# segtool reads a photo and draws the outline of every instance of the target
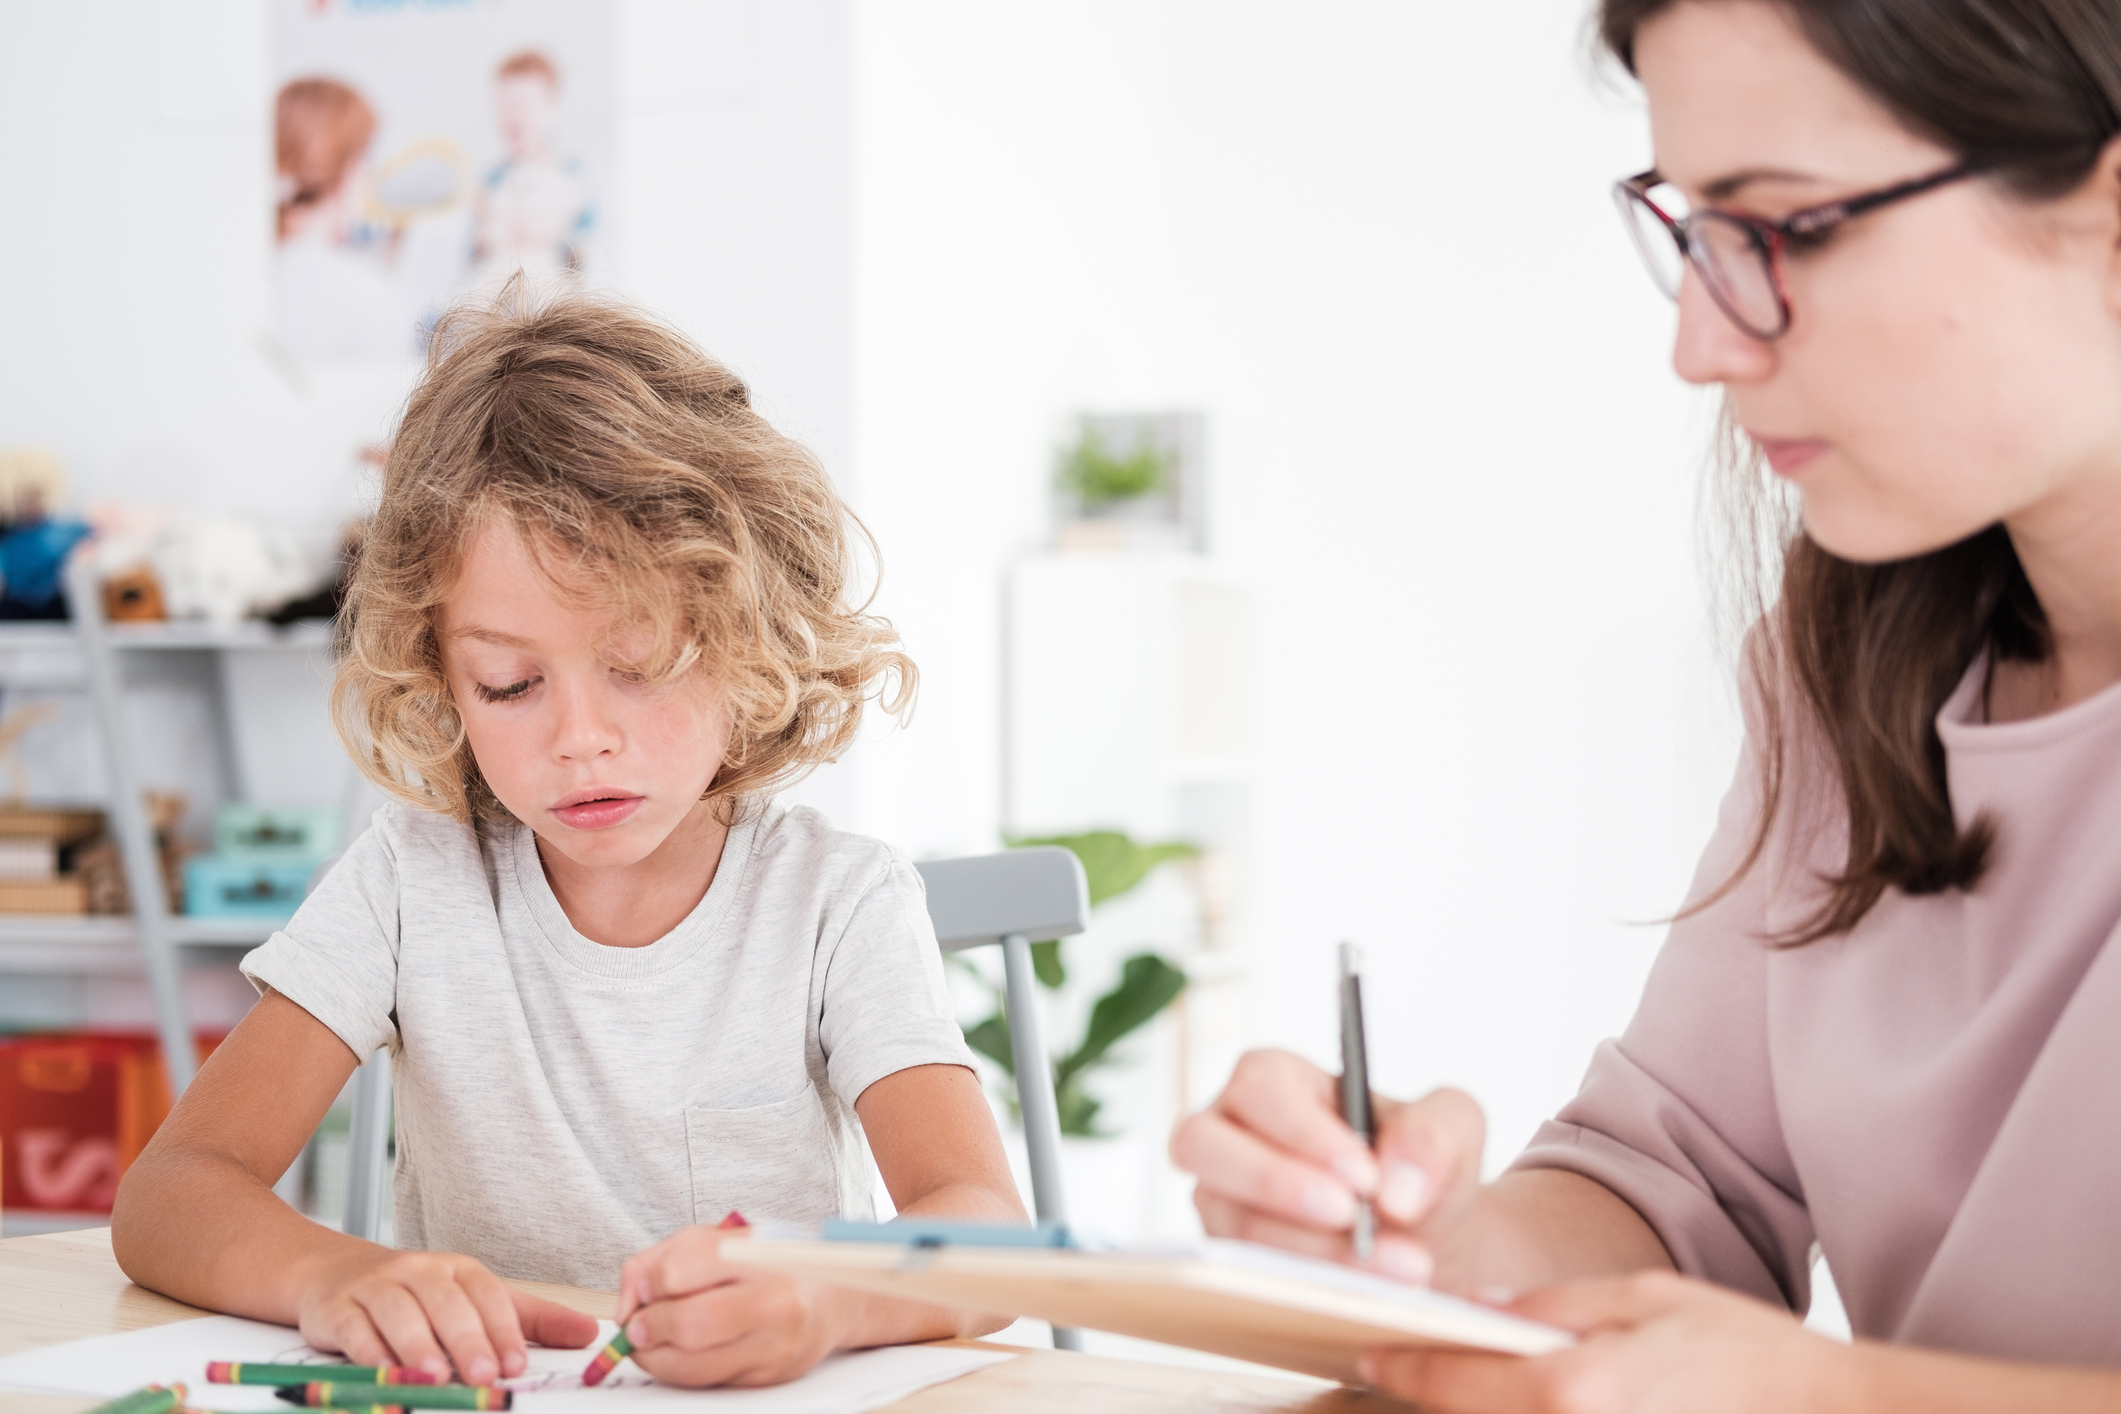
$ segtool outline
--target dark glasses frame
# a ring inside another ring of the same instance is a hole
[[[1782,257],[1787,247],[1817,245],[1839,226],[1862,215],[1978,174],[1982,168],[1972,162],[1963,162],[1949,168],[1882,188],[1800,210],[1778,222],[1708,207],[1678,219],[1662,209],[1647,193],[1665,180],[1655,168],[1617,182],[1613,194],[1656,284],[1676,301],[1678,287],[1667,288],[1655,253],[1647,247],[1644,226],[1631,214],[1637,206],[1650,212],[1671,236],[1683,261],[1693,266],[1720,309],[1743,331],[1766,342],[1777,339],[1790,328],[1792,312],[1783,278]],[[1763,268],[1778,310],[1775,321],[1767,327],[1739,312],[1727,273],[1717,267],[1699,233],[1712,221],[1741,232]]]

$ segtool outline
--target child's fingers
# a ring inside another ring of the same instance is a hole
[[[482,1314],[454,1270],[444,1269],[409,1272],[405,1283],[419,1301],[434,1335],[460,1378],[467,1384],[488,1384],[500,1376],[500,1360]],[[509,1302],[504,1309],[508,1326],[514,1325],[513,1305]]]
[[[512,1290],[503,1286],[503,1290],[511,1300],[523,1334],[529,1341],[545,1347],[575,1349],[586,1347],[596,1339],[599,1327],[595,1318],[547,1299]]]
[[[409,1288],[397,1281],[381,1281],[357,1291],[354,1296],[390,1350],[389,1363],[418,1368],[443,1380],[451,1377],[451,1364],[437,1341],[424,1306]]]
[[[322,1329],[313,1329],[309,1320],[304,1319],[301,1332],[307,1342],[317,1348],[339,1352],[353,1365],[385,1365],[393,1362],[393,1353],[365,1311],[357,1304],[350,1300],[339,1303],[326,1318]]]
[[[700,1353],[717,1348],[772,1320],[775,1306],[773,1287],[781,1283],[769,1279],[732,1282],[687,1296],[658,1300],[637,1310],[624,1328],[637,1353],[665,1347]]]
[[[708,1350],[694,1350],[667,1344],[633,1356],[637,1364],[661,1383],[679,1387],[702,1388],[729,1385],[741,1386],[780,1383],[804,1373],[815,1361],[803,1359],[797,1352],[796,1343],[786,1332],[753,1329]]]
[[[495,1373],[486,1380],[475,1378],[460,1357],[457,1361],[458,1372],[469,1383],[487,1383],[491,1378],[510,1377],[521,1373],[527,1364],[525,1342],[513,1294],[487,1268],[468,1264],[456,1273],[457,1283],[476,1314],[495,1361]],[[445,1338],[454,1357],[457,1348]]]
[[[737,1279],[743,1274],[720,1260],[718,1251],[721,1239],[732,1234],[728,1231],[698,1226],[688,1227],[657,1248],[641,1255],[645,1259],[631,1288],[639,1305],[691,1294]]]

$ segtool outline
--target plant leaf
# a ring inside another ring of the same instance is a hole
[[[1061,1133],[1068,1136],[1100,1138],[1109,1136],[1096,1128],[1095,1119],[1102,1102],[1084,1092],[1076,1083],[1056,1088],[1056,1103],[1058,1126]]]
[[[964,1031],[966,1041],[973,1049],[994,1062],[1013,1077],[1014,1073],[1014,1060],[1011,1036],[1005,1012],[998,1009],[995,1013]]]
[[[1119,984],[1094,1003],[1082,1042],[1073,1053],[1057,1064],[1057,1076],[1072,1083],[1078,1074],[1102,1062],[1114,1044],[1148,1022],[1175,999],[1187,984],[1184,972],[1155,954],[1140,954],[1126,960]]]
[[[1172,860],[1195,857],[1200,852],[1196,846],[1179,840],[1142,846],[1120,831],[1102,830],[1069,835],[1009,839],[1012,847],[1057,846],[1069,849],[1083,863],[1092,907],[1125,894],[1137,886],[1156,866]]]
[[[1034,972],[1038,982],[1051,990],[1063,986],[1066,979],[1065,967],[1061,952],[1060,939],[1031,944]]]

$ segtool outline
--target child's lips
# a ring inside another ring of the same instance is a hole
[[[552,814],[570,828],[589,830],[607,828],[624,822],[646,803],[646,797],[637,795],[609,795],[553,807]]]

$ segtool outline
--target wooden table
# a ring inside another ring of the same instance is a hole
[[[1008,1351],[1019,1357],[922,1391],[891,1407],[903,1414],[988,1414],[992,1411],[1025,1411],[1029,1414],[1137,1414],[1182,1410],[1213,1414],[1380,1414],[1407,1407],[1349,1390],[1325,1390],[1292,1380],[973,1342],[945,1342]],[[108,1228],[0,1241],[0,1356],[83,1337],[123,1332],[209,1314],[132,1284],[120,1271],[111,1252]],[[0,1391],[0,1414],[76,1414],[95,1405],[91,1399]],[[612,1294],[554,1285],[513,1281],[515,1286],[604,1319],[614,1313]]]

